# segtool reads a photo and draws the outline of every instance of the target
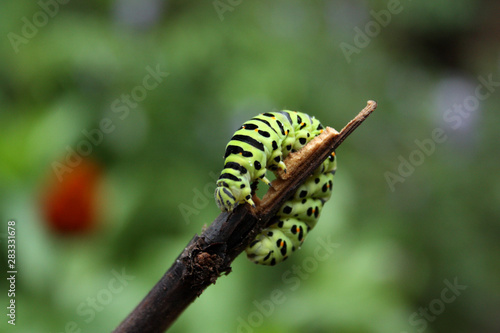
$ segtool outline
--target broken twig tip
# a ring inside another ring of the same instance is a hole
[[[367,102],[367,106],[363,109],[361,113],[367,116],[368,115],[372,112],[377,108],[377,102],[373,100],[368,100]]]

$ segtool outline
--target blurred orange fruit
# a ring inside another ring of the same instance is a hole
[[[98,203],[100,184],[102,177],[102,168],[95,162],[89,159],[81,159],[77,166],[70,169],[62,175],[53,175],[43,190],[41,196],[41,207],[42,213],[50,228],[54,231],[63,234],[74,234],[85,233],[93,230],[96,226],[98,211]]]

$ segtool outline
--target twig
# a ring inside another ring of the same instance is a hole
[[[378,105],[373,101],[368,101],[367,106],[350,122],[338,133],[333,128],[328,128],[299,151],[293,154],[286,159],[287,170],[286,179],[278,179],[273,182],[273,186],[264,197],[256,209],[252,209],[247,205],[240,205],[232,213],[221,213],[205,231],[199,236],[195,235],[165,274],[133,311],[123,321],[115,330],[116,333],[131,332],[161,332],[170,327],[180,314],[211,284],[216,282],[217,278],[223,274],[229,274],[231,270],[230,264],[248,245],[265,226],[281,206],[305,180],[375,109]]]

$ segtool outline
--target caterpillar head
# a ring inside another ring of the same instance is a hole
[[[251,190],[250,186],[241,182],[227,182],[220,178],[217,182],[217,186],[215,192],[215,199],[218,206],[222,211],[231,211],[235,209],[237,205],[243,202],[247,202],[254,207],[256,206],[251,198]]]

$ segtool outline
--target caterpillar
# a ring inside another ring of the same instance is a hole
[[[313,138],[321,133],[324,128],[318,120],[304,113],[293,111],[284,110],[276,112],[262,113],[244,123],[234,134],[226,147],[224,167],[219,178],[216,183],[215,197],[216,203],[222,211],[232,211],[237,205],[247,203],[255,207],[252,197],[252,188],[251,184],[259,180],[270,186],[270,182],[266,177],[266,170],[274,171],[281,170],[286,171],[286,165],[282,162],[290,152],[298,151]],[[296,191],[293,196],[282,205],[269,227],[265,228],[246,249],[247,257],[255,263],[272,266],[287,259],[290,253],[300,248],[307,234],[316,224],[324,204],[331,196],[333,179],[336,169],[336,156],[334,152],[320,166]]]

